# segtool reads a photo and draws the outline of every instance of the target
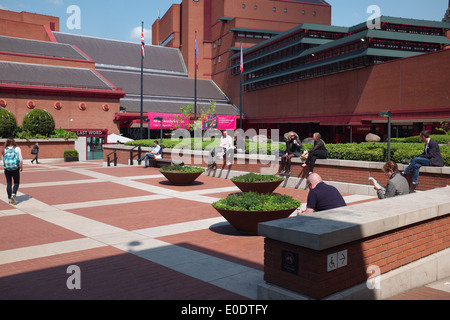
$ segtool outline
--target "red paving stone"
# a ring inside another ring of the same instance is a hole
[[[37,187],[27,188],[20,188],[20,191],[27,194],[36,199],[50,205],[73,203],[121,198],[131,197],[152,195],[152,193],[128,187],[123,185],[110,182],[100,182],[96,183],[78,184],[56,186]]]
[[[33,171],[25,171],[21,173],[21,184],[33,183],[37,181],[41,183],[52,182],[66,181],[77,180],[87,180],[92,178],[89,176],[77,173],[64,170],[38,170],[34,169]]]
[[[419,287],[421,288],[414,289],[389,299],[390,300],[450,300],[450,293],[435,289],[427,287]]]
[[[45,244],[83,238],[83,236],[69,230],[60,227],[29,215],[18,215],[2,217],[0,219],[0,251]]]
[[[2,265],[0,269],[0,300],[17,300],[22,299],[33,300],[141,300],[247,300],[246,298],[151,262],[111,247],[104,247],[96,249],[87,250]],[[68,290],[66,283],[71,274],[67,274],[67,268],[73,264],[80,268],[81,276],[81,290]]]
[[[209,229],[158,238],[159,240],[216,257],[263,271],[264,269],[264,238],[257,236],[245,236],[239,233],[235,228],[230,225],[221,225],[219,226],[213,226]]]
[[[103,247],[14,263],[0,265],[0,299],[122,299],[183,300],[240,300],[246,298],[111,247]],[[128,230],[135,230],[221,216],[209,204],[173,198],[169,200],[159,200],[68,210],[72,213]],[[159,240],[263,271],[264,242],[263,237],[242,236],[230,225],[223,223],[212,226],[208,229],[162,237]],[[28,215],[0,216],[0,251],[81,238],[78,234]],[[100,182],[69,185],[26,188],[21,187],[19,191],[50,205],[151,195],[152,193],[110,182]],[[127,167],[100,168],[103,162],[59,163],[50,165],[59,167],[80,168],[116,177],[137,177],[133,180],[177,191],[198,191],[235,186],[230,180],[201,176],[196,184],[189,187],[173,186],[163,178],[143,179],[139,177],[161,174],[157,168]],[[87,175],[61,170],[49,170],[39,166],[28,166],[23,174],[22,184],[31,183],[91,179]],[[421,288],[393,298],[399,300],[448,299],[448,293],[428,288]],[[66,272],[68,265],[79,265],[82,273],[82,291],[67,290],[66,281],[69,276]],[[290,195],[306,204],[308,190],[278,188],[275,192]],[[206,195],[216,198],[224,198],[233,191]],[[15,208],[0,202],[0,210],[7,210]],[[2,176],[0,183],[5,183]]]
[[[192,185],[186,186],[178,186],[174,185],[168,181],[165,177],[151,179],[147,179],[137,180],[137,181],[160,187],[163,187],[171,190],[183,192],[186,191],[194,191],[207,190],[216,188],[235,187],[235,185],[229,180],[222,179],[205,176],[203,175],[198,178]]]
[[[113,176],[116,177],[130,177],[137,176],[156,175],[161,174],[157,168],[144,168],[141,166],[129,166],[127,167],[112,167],[100,168],[90,169],[90,171],[92,171]]]
[[[72,213],[76,214],[128,230],[135,230],[161,226],[210,218],[219,217],[220,215],[210,204],[181,199],[167,199],[139,202],[89,208],[76,209],[68,210]]]
[[[10,210],[14,209],[14,207],[5,202],[0,201],[0,210]],[[0,192],[5,192],[6,195],[6,190],[1,190]]]

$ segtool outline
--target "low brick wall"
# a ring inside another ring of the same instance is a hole
[[[21,149],[23,158],[27,160],[33,159],[35,157],[31,153],[32,148],[36,142],[39,143],[39,159],[49,159],[64,158],[64,150],[75,150],[75,139],[71,139],[67,140],[63,139],[31,139],[33,140],[16,139],[16,142]],[[7,139],[0,139],[0,149],[3,150],[3,147]]]
[[[399,278],[391,283],[382,283],[376,292],[365,286],[371,275],[370,270],[378,270],[379,275],[386,275],[402,267],[406,267],[427,257],[447,250],[450,246],[450,187],[447,187],[385,200],[359,204],[329,211],[259,224],[259,234],[265,237],[264,278],[267,282],[313,299],[323,299],[361,284],[366,298],[371,299],[387,298],[398,293],[450,276],[450,252],[432,265],[421,265],[423,274],[419,278],[415,280],[410,267],[410,274]]]
[[[342,188],[348,189],[340,189],[341,192],[359,194],[366,194],[375,195],[373,187],[369,181],[369,177],[373,177],[381,183],[386,184],[386,178],[382,170],[384,163],[361,161],[338,160],[330,159],[328,160],[317,160],[316,165],[315,172],[321,175],[324,180],[333,183],[339,188],[342,182]],[[234,162],[231,167],[232,171],[253,172],[258,173],[262,171],[267,172],[276,173],[277,171],[279,162],[275,161],[270,162],[271,157],[263,156],[235,155]],[[419,184],[417,190],[422,191],[443,187],[450,185],[450,167],[437,168],[435,167],[422,167],[420,171]],[[292,159],[291,175],[282,186],[297,188],[304,188],[306,178],[310,169],[301,167],[300,159]],[[106,163],[108,154],[112,165],[115,153],[117,157],[117,164],[130,165],[130,151],[134,148],[122,145],[105,145],[104,160]],[[185,155],[183,158],[186,164],[190,163],[197,166],[207,167],[208,153],[199,151],[193,151],[192,154]],[[178,154],[180,150],[174,150],[166,149],[163,156],[168,159],[172,158],[172,151]],[[137,148],[132,151],[134,161],[133,165],[137,165],[138,153]],[[227,170],[230,168],[224,165],[220,159],[218,170]],[[142,155],[152,149],[148,148],[142,148]],[[404,170],[405,165],[399,165],[399,170]],[[411,181],[412,175],[406,177],[412,182]],[[349,184],[352,189],[349,190]]]

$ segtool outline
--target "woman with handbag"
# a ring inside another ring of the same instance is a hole
[[[31,149],[31,154],[35,156],[33,160],[31,160],[31,162],[32,164],[35,160],[37,165],[38,163],[39,165],[38,158],[39,151],[39,147],[38,143],[34,143],[36,144],[34,145],[32,151]]]
[[[291,163],[291,159],[294,157],[300,157],[301,153],[301,151],[303,147],[299,140],[297,136],[294,132],[290,132],[288,135],[286,143],[286,152],[281,158],[281,162],[278,175],[283,175],[290,176]]]

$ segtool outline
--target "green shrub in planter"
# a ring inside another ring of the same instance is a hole
[[[294,209],[300,207],[301,202],[288,195],[274,194],[261,194],[250,192],[246,193],[232,194],[225,198],[213,203],[212,206],[217,209],[236,211],[270,211]]]
[[[279,176],[264,174],[249,173],[244,175],[232,178],[231,180],[234,182],[269,182],[282,181],[285,179]]]
[[[160,172],[171,172],[190,173],[201,173],[205,172],[205,169],[200,167],[185,166],[175,165],[171,165],[173,166],[164,167],[160,168]]]
[[[10,111],[2,107],[0,107],[0,138],[8,138],[14,135],[17,128],[17,122],[15,117],[13,113]]]
[[[29,132],[33,135],[37,135],[39,134],[44,136],[49,137],[54,133],[55,127],[55,122],[53,117],[48,111],[41,109],[34,109],[26,114],[23,120],[23,130]]]
[[[79,155],[78,151],[76,150],[65,150],[64,153],[64,158],[77,158]]]

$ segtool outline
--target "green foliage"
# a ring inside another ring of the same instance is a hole
[[[435,128],[439,131],[444,133],[445,135],[450,136],[450,123],[444,122],[440,122],[440,127]]]
[[[207,107],[201,107],[198,111],[197,115],[200,120],[200,122],[191,123],[191,118],[195,117],[194,112],[194,105],[182,106],[181,105],[180,110],[181,114],[175,116],[174,128],[179,129],[185,129],[189,130],[200,129],[202,128],[197,128],[194,126],[202,125],[205,120],[206,122],[208,115],[215,115],[216,105],[216,101],[210,101],[210,105]]]
[[[6,109],[2,107],[0,107],[0,137],[7,138],[14,135],[17,128],[17,122],[15,117],[13,113]]]
[[[266,211],[295,209],[300,207],[302,203],[290,196],[278,194],[261,194],[251,192],[247,193],[232,194],[225,198],[213,203],[213,207],[219,209],[237,211]]]
[[[232,178],[231,180],[235,182],[270,182],[281,181],[285,179],[279,176],[264,174],[249,173],[244,175],[237,177]]]
[[[176,165],[172,165],[172,166],[160,168],[160,172],[171,172],[190,173],[201,173],[205,172],[205,169],[200,167],[184,166]]]
[[[51,136],[55,129],[55,122],[52,115],[48,111],[41,109],[35,109],[28,112],[25,116],[23,120],[23,129],[33,135],[41,135],[47,137]]]
[[[51,136],[51,138],[62,138],[66,140],[71,139],[76,139],[79,137],[73,132],[63,130],[65,129],[60,128],[58,129],[56,129]]]
[[[327,144],[326,147],[328,151],[328,159],[336,159],[362,161],[383,162],[387,162],[387,143],[354,143],[350,144]],[[394,138],[391,147],[391,160],[400,163],[407,163],[415,157],[423,153],[424,149],[424,142],[416,143],[403,143]],[[195,139],[176,140],[166,139],[162,142],[168,149],[177,148],[182,148],[193,149]],[[201,145],[203,150],[210,150],[220,145],[220,139],[214,138],[210,141],[202,141]],[[446,145],[441,145],[440,147],[445,166],[450,166],[450,146]],[[256,143],[250,142],[247,138],[246,143],[246,153],[250,153],[254,154],[260,151],[260,146]],[[271,144],[269,140],[267,147],[267,154],[275,154],[286,149],[284,144],[278,144],[279,150],[275,150],[276,146]],[[153,147],[153,140],[143,140],[126,143],[126,145],[142,146]],[[310,150],[314,146],[311,144],[304,144],[304,150]],[[438,140],[449,136],[437,135],[431,138]],[[402,139],[408,141],[414,141],[419,138],[413,137]],[[448,143],[441,140],[437,142],[441,144]]]
[[[64,158],[74,158],[79,156],[79,154],[77,150],[65,150],[64,153]]]
[[[423,144],[423,142],[421,141],[419,136],[412,136],[414,137],[400,138],[393,138],[392,137],[391,142],[396,143],[410,143]],[[449,133],[446,135],[431,135],[430,138],[434,140],[439,144],[448,144],[449,141],[450,143],[450,135]]]

